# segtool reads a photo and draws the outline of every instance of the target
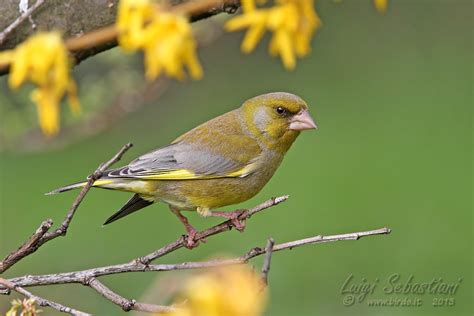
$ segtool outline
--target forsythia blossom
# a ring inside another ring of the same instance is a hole
[[[217,268],[205,273],[191,278],[186,284],[183,295],[185,302],[179,306],[179,310],[170,315],[175,316],[257,316],[262,315],[266,299],[266,291],[263,286],[262,280],[249,266],[243,265],[232,266]]]
[[[59,32],[51,32],[47,33],[38,33],[32,36],[12,50],[6,51],[0,53],[0,64],[10,64],[9,86],[15,90],[28,80],[37,86],[31,93],[32,100],[36,103],[39,117],[40,126],[43,132],[48,135],[55,135],[59,130],[59,111],[61,99],[66,95],[68,96],[70,108],[75,113],[80,112],[80,106],[77,97],[77,88],[75,83],[70,76],[70,62],[67,50],[63,43],[61,36]]]
[[[202,77],[202,69],[196,55],[196,43],[192,33],[192,29],[187,18],[181,15],[165,11],[148,0],[121,0],[119,8],[117,22],[116,24],[119,32],[118,40],[121,47],[127,51],[144,50],[145,58],[146,77],[150,80],[156,79],[163,71],[170,76],[177,78],[181,80],[185,77],[182,67],[187,67],[191,78],[198,79]]]
[[[388,4],[388,0],[373,0],[374,5],[377,11],[381,13],[385,13],[387,9]]]
[[[36,309],[36,303],[34,299],[27,299],[19,300],[21,299],[16,299],[11,302],[12,306],[6,313],[6,316],[36,316],[38,315],[43,311]]]
[[[307,55],[310,51],[310,44],[313,34],[320,27],[321,22],[314,8],[314,0],[275,0],[275,6],[268,8],[260,9],[256,7],[255,0],[242,0],[243,14],[228,21],[226,25],[226,30],[233,31],[248,28],[247,32],[241,46],[242,52],[249,53],[254,49],[264,34],[267,29],[273,32],[269,47],[270,54],[274,56],[280,55],[284,66],[288,69],[293,69],[296,64],[296,56],[303,57]]]

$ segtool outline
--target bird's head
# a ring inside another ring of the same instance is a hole
[[[242,105],[241,109],[244,121],[251,133],[271,148],[283,151],[287,150],[302,130],[313,129],[317,128],[316,124],[309,113],[308,107],[305,101],[294,94],[281,92],[275,92],[257,96],[248,100]]]

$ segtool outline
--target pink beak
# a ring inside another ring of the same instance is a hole
[[[310,115],[308,110],[306,109],[301,111],[297,114],[292,117],[290,122],[289,129],[291,130],[300,131],[310,129],[314,129],[318,128],[314,121]]]

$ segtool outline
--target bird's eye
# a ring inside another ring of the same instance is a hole
[[[276,107],[275,111],[276,109],[276,111],[279,115],[283,115],[286,114],[287,110],[283,107],[281,106],[277,106],[279,107]]]

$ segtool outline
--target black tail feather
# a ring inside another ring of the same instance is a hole
[[[111,223],[136,211],[137,211],[154,203],[145,200],[141,198],[138,194],[134,194],[121,209],[108,218],[103,225],[106,225]]]

